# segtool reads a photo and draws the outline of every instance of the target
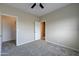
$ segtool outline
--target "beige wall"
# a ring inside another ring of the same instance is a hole
[[[14,40],[16,40],[16,26],[15,21],[16,23],[16,17],[8,16],[3,16],[5,15],[1,16],[2,22],[2,28],[3,30],[2,31],[3,35],[2,42]]]
[[[46,40],[53,43],[63,46],[73,49],[78,50],[79,52],[79,45],[78,32],[79,30],[78,29],[78,25],[79,21],[78,23],[79,17],[79,4],[73,4],[69,5],[63,8],[57,10],[48,14],[41,17],[39,18],[43,18],[46,19]]]
[[[17,32],[16,37],[17,41],[17,45],[21,45],[29,42],[34,41],[34,21],[36,20],[36,16],[34,16],[30,14],[23,12],[17,9],[6,5],[0,4],[0,13],[1,11],[3,15],[4,14],[13,15],[18,17],[16,21],[16,27],[17,31],[16,29]]]

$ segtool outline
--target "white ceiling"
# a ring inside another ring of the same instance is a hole
[[[33,9],[30,7],[34,4],[32,3],[8,3],[8,5],[12,6],[19,9],[29,13],[37,16],[41,16],[51,12],[53,12],[53,11],[66,6],[70,4],[68,3],[42,3],[44,7],[44,9],[42,9],[39,7],[39,3],[37,3],[35,7]]]

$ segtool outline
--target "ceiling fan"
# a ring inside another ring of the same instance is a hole
[[[39,2],[39,6],[43,9],[44,7],[41,2],[40,4]],[[36,6],[36,3],[35,3],[30,7],[33,8]]]

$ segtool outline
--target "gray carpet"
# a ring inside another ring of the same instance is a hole
[[[50,43],[43,40],[39,40],[26,44],[16,47],[12,48],[10,51],[9,50],[7,54],[2,54],[2,56],[79,56],[79,52],[69,49],[63,47],[53,44]]]
[[[12,41],[7,41],[2,43],[2,47],[1,51],[2,49],[1,53],[3,54],[7,54],[9,50],[10,50],[15,47],[16,47],[16,40],[10,40]]]

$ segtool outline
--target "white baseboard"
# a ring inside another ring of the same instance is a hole
[[[67,48],[72,50],[77,51],[79,52],[79,50],[74,48],[70,47],[57,43],[48,41],[49,40],[46,40],[47,42],[55,44],[59,46]]]
[[[2,43],[12,41],[14,40],[8,40],[6,41],[2,41]]]
[[[20,44],[16,44],[16,46],[20,46],[26,44],[36,41],[38,40],[33,40]]]

